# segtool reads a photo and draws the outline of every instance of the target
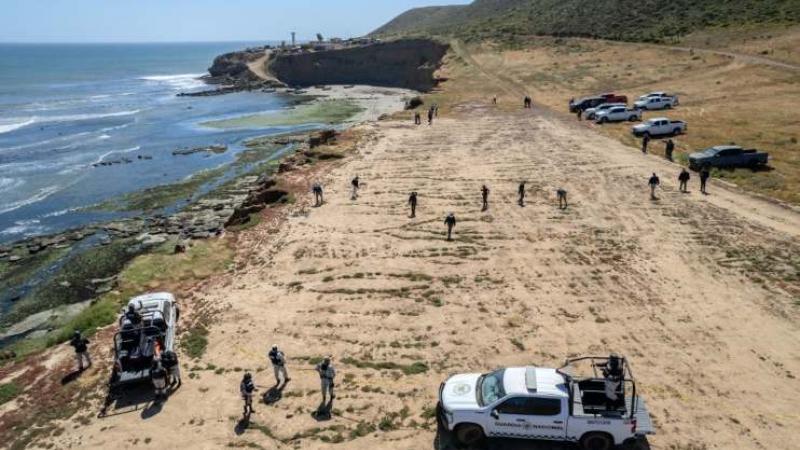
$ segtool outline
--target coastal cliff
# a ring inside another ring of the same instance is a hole
[[[280,81],[293,86],[306,86],[336,84],[356,84],[413,89],[420,91],[430,91],[437,83],[435,73],[448,49],[449,45],[426,39],[403,39],[389,42],[382,42],[355,47],[310,52],[277,52],[272,55],[267,63],[267,70]]]

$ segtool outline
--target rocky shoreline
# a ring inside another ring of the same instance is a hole
[[[309,133],[301,133],[257,138],[246,143],[247,147],[272,148],[290,147],[287,155],[276,162],[276,168],[267,170],[264,166],[232,179],[174,213],[135,217],[81,227],[52,235],[32,237],[0,247],[0,263],[3,267],[2,295],[0,302],[10,313],[3,320],[5,330],[0,333],[0,346],[19,338],[49,331],[51,314],[45,314],[50,308],[32,309],[30,314],[18,315],[13,314],[16,304],[23,301],[28,294],[55,280],[54,288],[73,289],[80,285],[80,298],[71,298],[67,305],[56,305],[57,310],[74,303],[86,302],[117,287],[116,273],[86,273],[84,277],[63,277],[59,275],[80,250],[93,249],[99,252],[120,245],[123,251],[118,252],[113,267],[120,267],[138,255],[171,241],[177,242],[174,252],[184,251],[187,241],[212,238],[230,229],[248,224],[254,215],[272,204],[288,201],[288,193],[276,188],[278,174],[288,171],[294,167],[310,163],[316,155],[324,160],[325,154],[311,149],[334,142],[337,134],[333,129]],[[20,282],[13,286],[14,279]]]

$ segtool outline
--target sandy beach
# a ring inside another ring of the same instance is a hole
[[[799,389],[800,358],[796,308],[797,286],[781,279],[781,267],[759,272],[759,266],[800,252],[800,221],[794,212],[711,183],[710,196],[700,195],[695,178],[688,195],[677,192],[677,167],[545,112],[499,111],[483,103],[454,105],[449,116],[418,128],[405,119],[369,123],[355,128],[361,136],[355,155],[333,166],[324,177],[326,204],[312,208],[310,194],[301,194],[294,205],[242,235],[237,244],[236,268],[199,286],[184,303],[218,311],[209,330],[209,347],[200,361],[183,361],[184,384],[162,408],[124,409],[98,419],[99,400],[77,418],[60,423],[65,430],[49,440],[58,448],[133,448],[144,444],[209,449],[221,447],[391,449],[454,448],[448,434],[438,435],[432,413],[439,383],[453,372],[490,370],[505,365],[557,366],[568,356],[619,352],[629,357],[659,433],[650,438],[651,449],[790,448],[800,419],[791,400]],[[276,404],[258,403],[249,429],[237,426],[242,407],[237,388],[244,370],[253,371],[262,394],[274,384],[266,353],[273,343],[285,350],[292,379]],[[331,421],[317,421],[312,415],[319,402],[319,383],[311,363],[327,353],[335,356],[338,394]],[[458,218],[454,242],[445,242],[442,220],[452,210]],[[652,171],[661,174],[663,186],[653,202],[645,184]],[[287,173],[289,182],[305,187],[321,173]],[[529,198],[524,208],[516,205],[516,186],[520,180],[528,181]],[[554,196],[559,186],[569,190],[570,208],[559,211]],[[364,186],[357,201],[350,200],[349,180],[358,173]],[[410,191],[419,191],[420,204],[414,220],[405,205]],[[480,212],[480,185],[491,187],[489,211]],[[528,443],[500,442],[493,448],[530,448]],[[97,372],[80,382],[91,383]]]

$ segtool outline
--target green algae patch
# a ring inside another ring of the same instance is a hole
[[[295,126],[307,124],[336,123],[347,121],[365,109],[352,99],[329,99],[296,106],[290,109],[261,114],[248,115],[229,119],[205,122],[203,126],[220,129],[257,128],[284,126]]]

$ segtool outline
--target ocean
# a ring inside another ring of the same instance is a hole
[[[150,187],[179,181],[197,172],[231,163],[245,138],[284,131],[288,128],[213,129],[199,125],[205,122],[279,110],[288,106],[288,100],[280,95],[258,92],[247,92],[209,97],[177,97],[176,93],[210,89],[198,77],[204,75],[216,55],[264,43],[232,43],[52,45],[28,44],[0,44],[0,242],[14,241],[27,236],[54,233],[65,229],[124,216],[129,213],[100,210],[90,207],[119,196]],[[171,153],[178,148],[206,146],[214,144],[229,145],[229,151],[220,154],[204,153],[176,157]],[[100,166],[95,164],[122,159],[131,163]]]

